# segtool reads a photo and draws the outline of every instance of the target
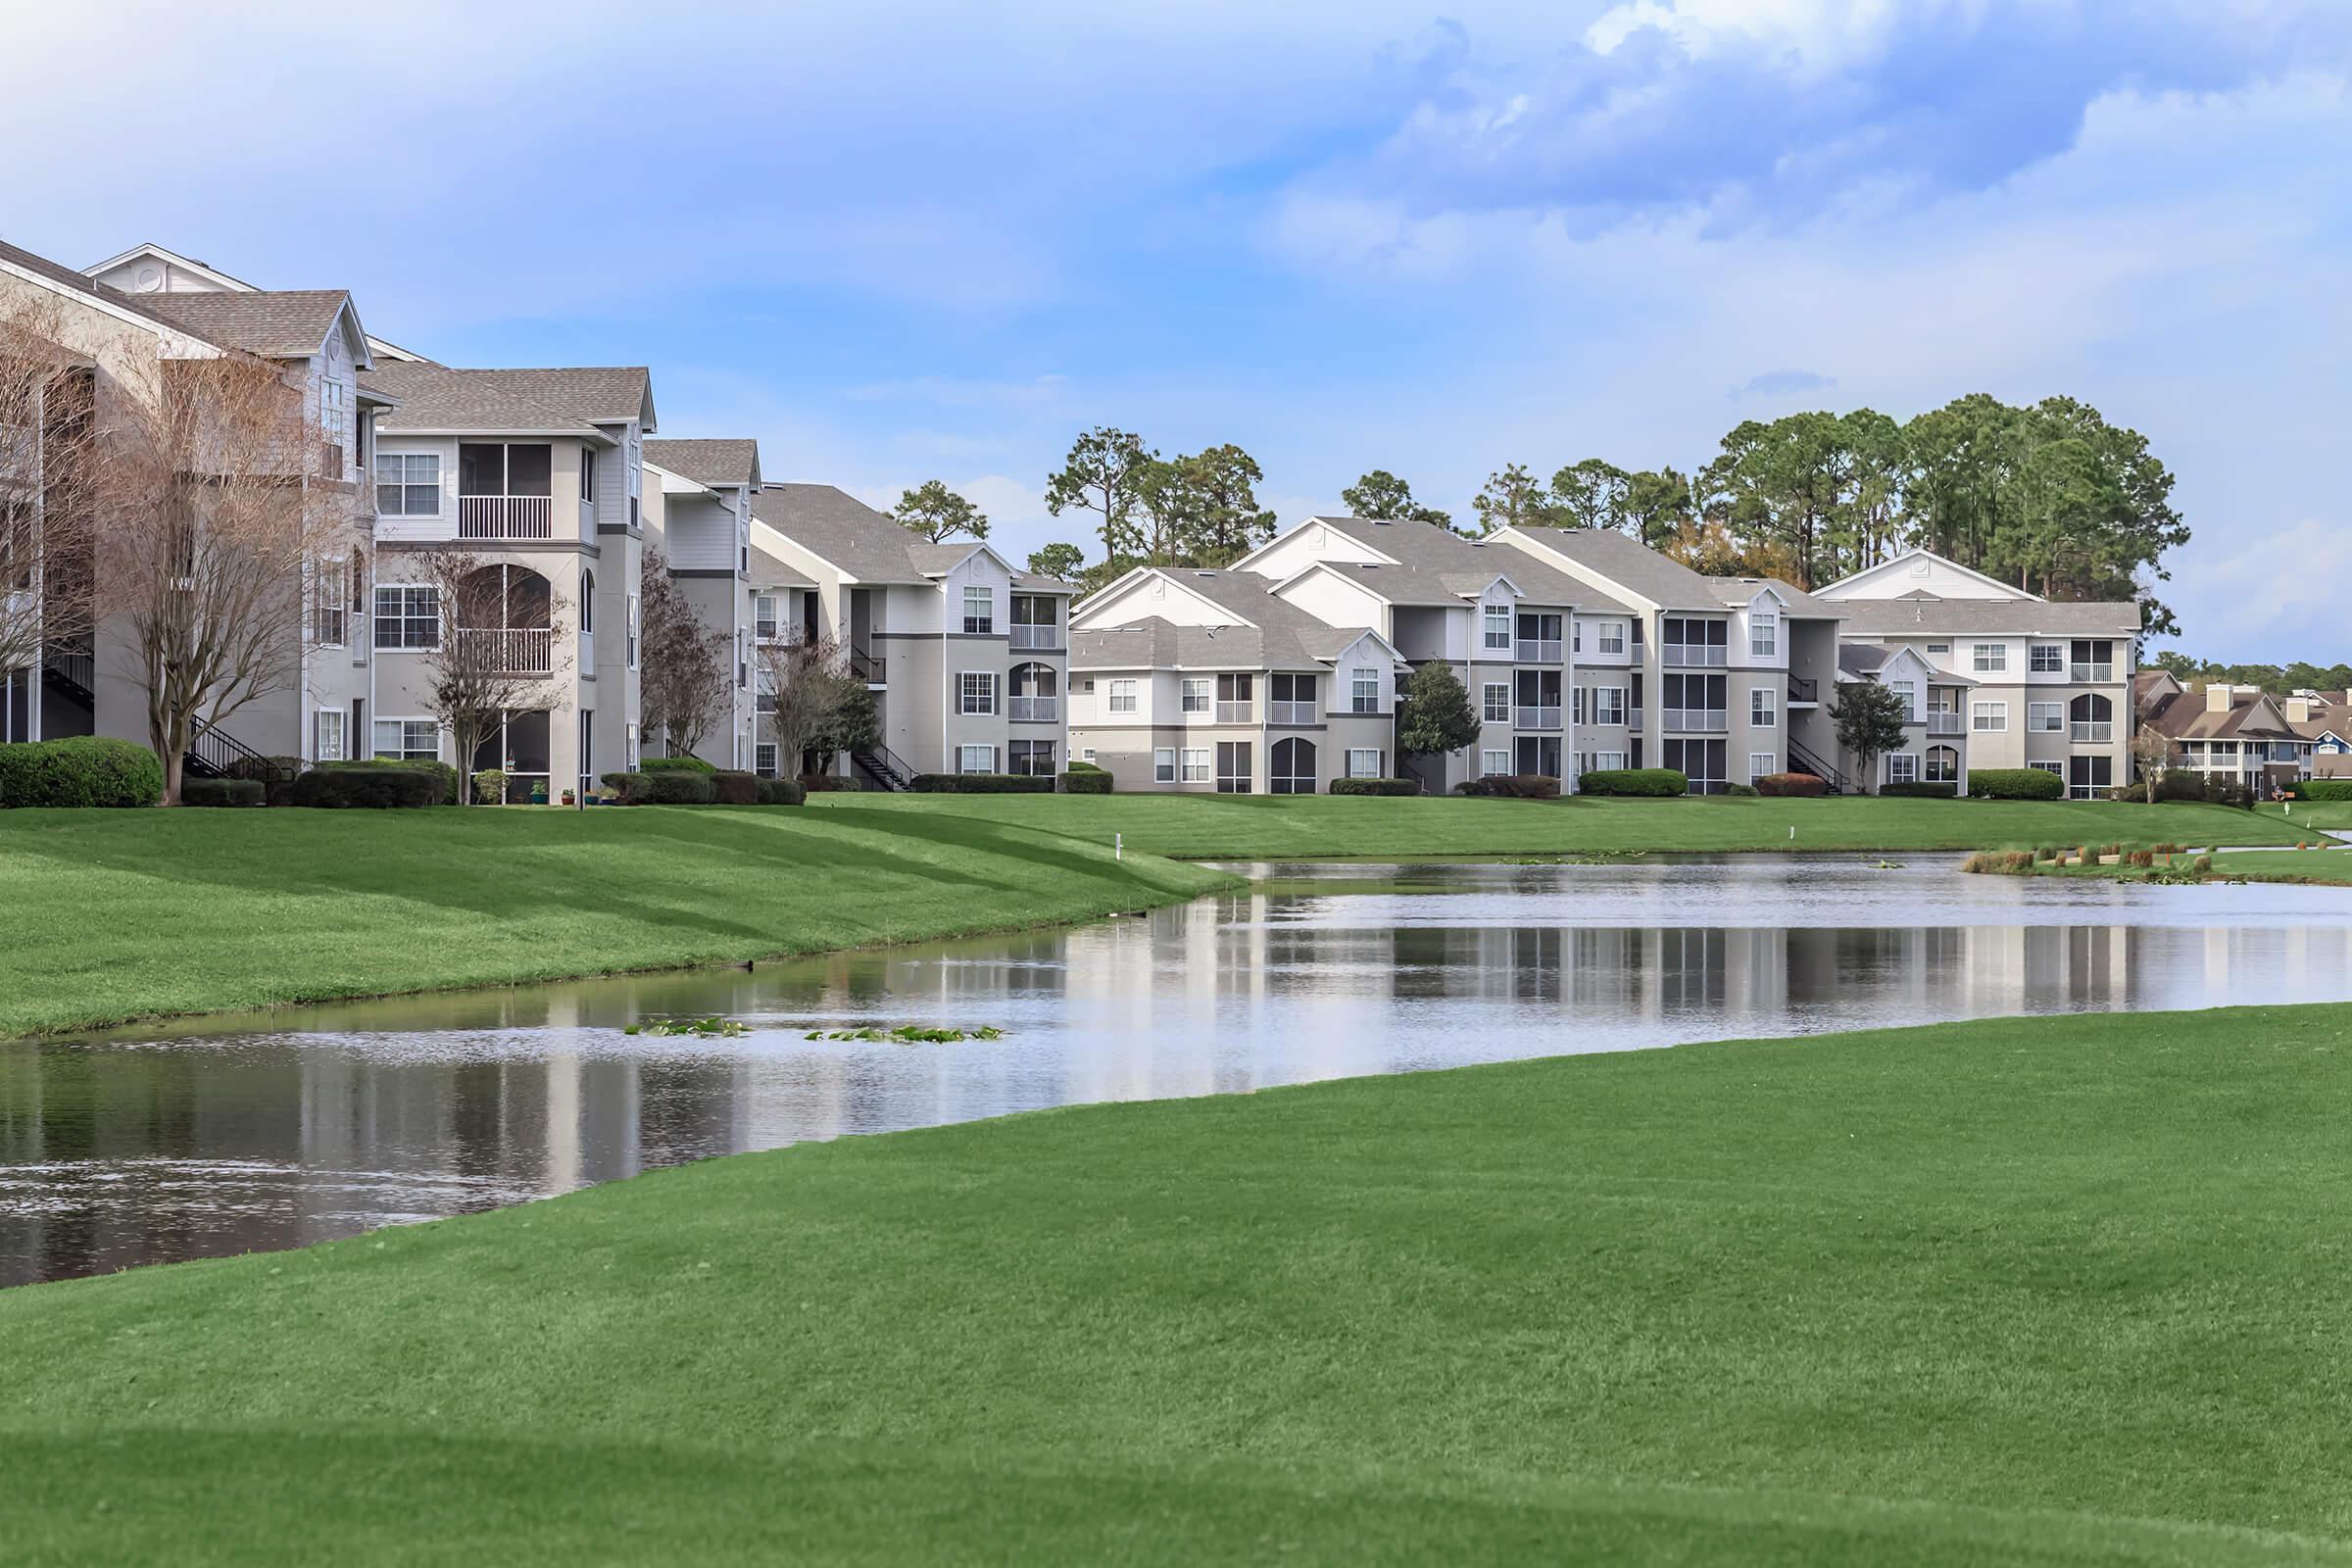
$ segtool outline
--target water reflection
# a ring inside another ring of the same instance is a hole
[[[1561,1053],[2034,1011],[2171,1007],[2352,998],[2352,892],[2302,888],[2156,889],[1960,877],[1936,857],[1884,871],[1855,861],[1772,859],[1590,866],[1249,867],[1269,889],[1092,927],[726,971],[359,1004],[94,1040],[0,1045],[0,1284],[99,1272],[144,1262],[303,1244],[391,1223],[501,1205],[710,1154],[1083,1102],[1244,1091],[1263,1085]],[[867,1023],[999,1024],[1009,1038],[945,1047],[807,1041],[808,1029]],[[621,1026],[650,1014],[712,1012],[752,1020],[751,1035],[719,1041],[626,1036]]]

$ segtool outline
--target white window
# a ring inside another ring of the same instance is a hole
[[[1176,782],[1178,776],[1177,748],[1156,748],[1154,752],[1154,782]]]
[[[1592,722],[1600,725],[1621,725],[1627,722],[1627,689],[1623,687],[1592,688]]]
[[[1887,683],[1889,688],[1899,696],[1907,719],[1915,718],[1917,710],[1914,706],[1914,692],[1913,683],[1908,680],[1895,680]]]
[[[1135,713],[1138,710],[1138,682],[1131,678],[1117,678],[1109,681],[1108,711],[1115,713]]]
[[[321,708],[315,712],[315,739],[314,760],[319,761],[345,760],[346,714],[341,710]]]
[[[376,464],[376,509],[379,515],[394,516],[437,517],[441,511],[440,460],[438,454],[379,454]]]
[[[1600,622],[1598,629],[1597,652],[1602,655],[1623,655],[1626,650],[1626,630],[1625,623],[1613,620]]]
[[[1748,782],[1752,784],[1758,779],[1770,776],[1779,771],[1777,754],[1765,753],[1749,754],[1748,761],[1749,773]]]
[[[2064,762],[2052,760],[2028,761],[2028,767],[2062,775],[2066,772]]]
[[[2027,705],[2029,717],[2028,730],[2032,732],[2053,733],[2063,731],[2066,726],[2063,704],[2056,702],[2032,702]]]
[[[626,597],[626,667],[631,670],[638,669],[639,663],[640,640],[639,636],[640,614],[640,600],[635,594]]]
[[[1208,748],[1186,748],[1181,751],[1181,782],[1206,782],[1210,780],[1211,753]]]
[[[1751,657],[1761,659],[1778,658],[1778,614],[1756,612],[1751,614],[1750,633],[1750,645]]]
[[[1920,757],[1916,754],[1901,753],[1888,755],[1886,759],[1886,782],[1892,784],[1919,783]]]
[[[378,759],[409,760],[438,760],[440,752],[439,729],[436,719],[428,718],[379,718],[374,721],[372,755]]]
[[[1592,754],[1588,770],[1619,770],[1625,767],[1627,754],[1621,751],[1604,751]]]
[[[1212,702],[1212,680],[1207,677],[1186,677],[1181,680],[1181,711],[1185,713],[1210,713]],[[1131,692],[1134,683],[1128,682]]]
[[[1580,726],[1587,722],[1587,689],[1582,687],[1571,688],[1571,722]]]
[[[992,773],[997,771],[997,749],[991,745],[963,745],[958,747],[958,772],[963,773]]]
[[[2036,673],[2064,673],[2066,669],[2066,656],[2067,650],[2065,645],[2036,643],[2030,647],[2030,671]]]
[[[966,715],[988,715],[996,712],[996,675],[992,672],[959,672],[959,711]]]
[[[640,726],[635,722],[629,722],[624,727],[624,767],[634,770],[640,762]]]
[[[963,608],[962,630],[968,634],[987,634],[993,632],[993,589],[986,586],[966,586],[963,591]]]
[[[1379,679],[1377,670],[1359,668],[1351,671],[1350,707],[1352,712],[1361,714],[1378,712],[1379,691]]]
[[[754,596],[755,631],[761,642],[771,642],[781,637],[781,627],[778,615],[778,601],[774,595],[761,594]]]
[[[1383,753],[1378,749],[1349,749],[1347,754],[1348,776],[1351,778],[1378,778],[1383,776],[1382,760]]]
[[[433,650],[439,647],[440,612],[437,588],[427,585],[380,586],[376,587],[373,641],[377,650]]]
[[[1482,720],[1488,723],[1509,723],[1511,716],[1510,689],[1508,683],[1489,682],[1482,685]]]
[[[764,777],[777,777],[778,758],[778,749],[775,743],[756,743],[754,748],[755,760],[755,772]]]
[[[1932,656],[1938,655],[1949,656],[1951,646],[1949,642],[1930,642],[1927,646],[1927,653]]]
[[[1510,607],[1491,604],[1483,607],[1484,649],[1509,651],[1512,647],[1512,619]]]
[[[1505,749],[1490,749],[1481,751],[1481,770],[1483,775],[1506,775],[1510,769],[1510,753]]]
[[[1091,763],[1097,761],[1097,750],[1091,746],[1082,750],[1082,760]]]
[[[1974,702],[1972,709],[1972,727],[1974,731],[1986,732],[2006,731],[2007,727],[2007,705],[2005,701]]]
[[[340,449],[346,445],[349,427],[349,389],[343,382],[330,378],[322,378],[318,384],[320,436],[322,442]]]
[[[1752,726],[1763,728],[1776,727],[1777,713],[1774,691],[1767,687],[1751,687],[1750,722]]]
[[[1583,648],[1582,635],[1583,623],[1571,616],[1570,639],[1572,653],[1581,653]]]
[[[2006,669],[2006,645],[2001,643],[1979,643],[1972,646],[1973,669],[1978,672],[2000,672]]]

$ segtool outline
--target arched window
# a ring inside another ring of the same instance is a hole
[[[1312,742],[1295,737],[1276,742],[1271,751],[1270,792],[1276,794],[1313,794],[1317,788],[1317,770],[1316,748]]]
[[[1036,720],[1051,721],[1059,719],[1060,675],[1056,667],[1041,662],[1027,662],[1012,666],[1008,676],[1007,689],[1009,700],[1007,717],[1013,720]]]
[[[450,610],[467,660],[480,660],[479,668],[486,673],[506,675],[550,673],[553,669],[553,593],[548,578],[526,567],[502,564],[479,567],[458,580]]]
[[[1958,759],[1956,749],[1948,746],[1930,746],[1925,755],[1923,778],[1925,782],[1957,784],[1958,780]]]
[[[2113,739],[2112,725],[2113,708],[2111,700],[2105,696],[2096,694],[2082,694],[2072,699],[2069,709],[2071,739],[2080,742],[2104,742]]]

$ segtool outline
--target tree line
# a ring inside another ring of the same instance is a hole
[[[2154,665],[2171,673],[2184,685],[2224,684],[2255,687],[2278,696],[2300,690],[2321,691],[2352,691],[2352,665],[2341,662],[2326,667],[2302,661],[2282,664],[2224,663],[2200,660],[2180,652],[2168,651],[2156,656]]]

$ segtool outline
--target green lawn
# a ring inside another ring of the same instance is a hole
[[[2256,813],[2200,804],[2034,803],[1866,798],[1781,800],[1717,797],[1668,800],[1575,798],[1558,802],[1309,796],[813,796],[811,808],[956,815],[1044,827],[1105,843],[1121,832],[1129,845],[1166,856],[1199,858],[1371,858],[1644,851],[1968,850],[2057,843],[2174,840],[2203,845],[2293,842],[2295,832]]]
[[[860,810],[855,806],[822,813],[782,808],[317,810],[0,810],[0,1035],[105,1023],[139,1016],[759,957],[1092,917],[1233,885],[1228,876],[1137,854],[1115,863],[1108,848],[1036,828],[955,815]]]
[[[1096,1107],[715,1160],[512,1210],[383,1232],[325,1247],[0,1292],[0,1468],[9,1497],[0,1560],[183,1564],[1561,1562],[1777,1565],[2352,1563],[2352,1006],[2014,1020],[1542,1061],[1181,1102]]]

